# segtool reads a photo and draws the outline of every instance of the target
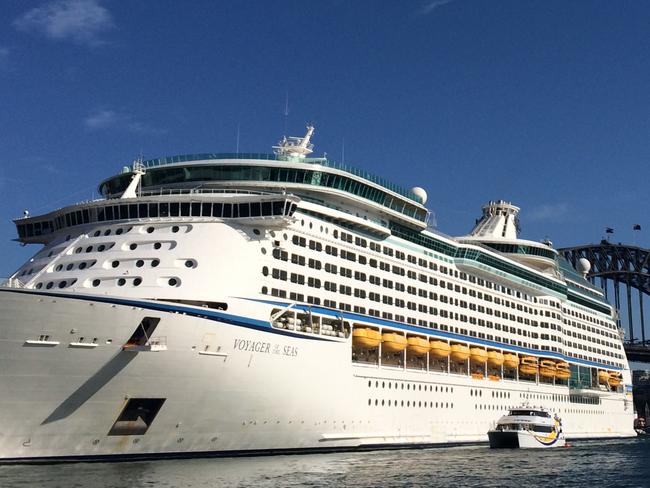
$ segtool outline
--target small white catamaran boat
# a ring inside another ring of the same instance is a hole
[[[526,406],[511,410],[499,419],[495,428],[488,431],[489,442],[491,448],[538,448],[561,447],[565,446],[565,438],[563,433],[561,420],[557,414],[553,415],[546,409]]]

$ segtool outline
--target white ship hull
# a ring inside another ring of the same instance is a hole
[[[527,382],[474,380],[469,376],[354,365],[351,361],[351,340],[321,336],[311,337],[272,329],[268,324],[269,304],[237,299],[227,313],[208,311],[200,318],[201,309],[126,299],[2,290],[0,296],[3,313],[0,317],[0,416],[3,420],[0,435],[0,461],[104,458],[184,456],[414,446],[487,441],[487,431],[505,410],[527,395],[562,413],[569,438],[620,437],[633,435],[631,403],[618,396],[603,397],[601,405],[582,405],[575,412],[572,405],[551,400],[566,389]],[[108,435],[128,398],[164,398],[165,403],[145,435]],[[121,349],[143,316],[162,318],[155,335],[164,347],[127,351]],[[39,340],[45,322],[55,341]],[[95,346],[86,345],[91,339],[97,338]]]

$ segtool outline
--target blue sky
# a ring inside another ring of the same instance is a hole
[[[429,194],[429,208],[435,212],[439,229],[454,236],[468,232],[487,199],[507,199],[521,207],[522,237],[538,240],[548,237],[559,247],[599,241],[606,226],[615,228],[614,240],[650,246],[648,167],[650,159],[650,3],[626,1],[423,0],[409,1],[152,1],[82,0],[44,1],[3,0],[0,9],[0,276],[8,276],[37,249],[17,245],[12,220],[28,208],[34,214],[93,197],[98,182],[142,154],[147,158],[186,153],[235,151],[239,126],[241,151],[266,152],[285,133],[301,135],[308,120],[316,125],[316,152],[390,178],[405,187],[423,186]],[[289,113],[285,120],[285,97],[288,92]],[[643,229],[633,234],[632,225],[639,223]]]

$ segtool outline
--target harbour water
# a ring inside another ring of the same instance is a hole
[[[416,487],[531,487],[535,486],[588,487],[593,486],[650,487],[650,441],[642,439],[612,441],[585,441],[572,443],[572,447],[540,450],[491,450],[485,446],[371,452],[237,458],[151,461],[112,463],[84,463],[53,465],[0,465],[0,488],[24,487],[116,488],[163,487],[253,487],[257,488],[296,487],[376,487],[393,488]]]

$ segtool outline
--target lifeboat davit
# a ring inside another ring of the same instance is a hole
[[[504,360],[504,356],[501,352],[497,351],[488,351],[487,355],[488,357],[488,365],[492,367],[498,367],[504,364],[505,358]]]
[[[524,374],[535,375],[538,369],[538,361],[536,357],[528,356],[522,356],[519,368],[520,372]]]
[[[598,373],[598,377],[599,383],[604,384],[608,383],[610,379],[610,373],[604,370],[599,370]]]
[[[548,378],[554,378],[557,372],[556,368],[556,364],[553,360],[544,359],[540,361],[539,368],[540,376]]]
[[[408,352],[417,355],[424,355],[428,353],[430,348],[429,347],[429,342],[425,338],[414,336],[408,337],[407,342]]]
[[[353,328],[353,345],[360,348],[369,349],[378,347],[381,341],[381,334],[377,330],[369,328]]]
[[[556,363],[556,378],[565,380],[570,378],[571,373],[570,372],[570,367],[568,363],[566,362],[560,362]]]
[[[395,333],[382,333],[382,349],[387,352],[400,352],[404,350],[407,346],[407,339],[402,335]]]
[[[510,354],[508,353],[503,355],[504,362],[503,365],[508,368],[517,368],[519,364],[519,359],[517,355],[515,354]]]
[[[446,342],[437,340],[431,340],[430,343],[430,347],[431,353],[435,358],[439,358],[441,359],[449,357],[450,353],[451,353],[451,349],[450,345]]]
[[[608,381],[609,385],[613,387],[616,387],[620,385],[622,380],[622,376],[621,373],[616,372],[612,372]]]
[[[460,344],[452,344],[451,347],[451,360],[458,362],[466,361],[470,356],[470,347]]]
[[[474,347],[470,349],[470,357],[472,362],[479,364],[485,364],[488,359],[488,354],[486,350],[482,348]]]

